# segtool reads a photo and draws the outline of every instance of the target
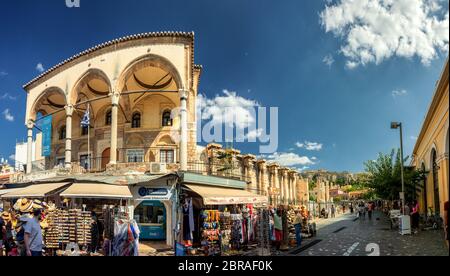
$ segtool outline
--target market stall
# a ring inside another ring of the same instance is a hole
[[[119,185],[99,183],[74,183],[59,195],[69,203],[70,208],[74,208],[78,212],[69,217],[79,217],[80,213],[78,210],[82,210],[81,215],[90,219],[89,226],[79,224],[85,229],[90,228],[90,235],[83,235],[81,239],[77,238],[77,245],[82,246],[87,245],[90,252],[96,252],[100,248],[103,255],[123,256],[138,255],[138,247],[139,233],[137,225],[133,218],[133,208],[131,204],[132,195],[128,186],[124,185]],[[83,242],[84,236],[89,243]]]
[[[264,208],[255,208],[255,206],[265,206],[268,202],[267,197],[250,193],[250,192],[240,189],[204,185],[184,184],[182,188],[181,202],[182,204],[180,215],[181,226],[181,236],[179,240],[185,245],[186,253],[192,255],[237,255],[248,249],[250,245],[259,246],[264,246],[268,251],[269,237],[269,218],[267,212],[262,215]]]

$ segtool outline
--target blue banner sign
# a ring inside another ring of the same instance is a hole
[[[45,117],[41,120],[42,140],[42,156],[47,157],[51,156],[51,150],[52,130],[52,116],[50,115],[46,117]]]
[[[151,187],[140,187],[137,189],[137,193],[140,198],[140,199],[151,200],[169,200],[172,196],[172,191],[167,188]]]

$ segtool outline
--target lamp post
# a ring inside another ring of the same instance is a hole
[[[400,148],[401,168],[401,174],[402,194],[401,201],[402,207],[402,214],[405,215],[404,209],[405,199],[404,177],[404,170],[403,147],[402,128],[402,123],[400,122],[391,122],[391,129],[398,129],[399,127],[400,133]]]

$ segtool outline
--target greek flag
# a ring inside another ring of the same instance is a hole
[[[81,121],[81,126],[84,127],[89,127],[90,125],[90,110],[89,105]]]

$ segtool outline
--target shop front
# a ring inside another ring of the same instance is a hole
[[[175,208],[176,194],[175,190],[176,180],[175,176],[167,176],[144,183],[136,184],[131,187],[131,191],[133,196],[134,208],[133,216],[137,223],[140,231],[140,236],[141,240],[154,241],[166,241],[166,244],[172,246],[173,244],[173,233],[175,213],[176,209]]]
[[[231,255],[239,255],[248,250],[257,248],[265,250],[267,255],[269,243],[269,221],[267,209],[268,199],[264,196],[254,194],[245,190],[246,184],[245,182],[224,178],[189,174],[185,174],[182,180],[180,199],[181,207],[179,211],[180,231],[178,236],[177,255],[200,255],[204,256]]]

